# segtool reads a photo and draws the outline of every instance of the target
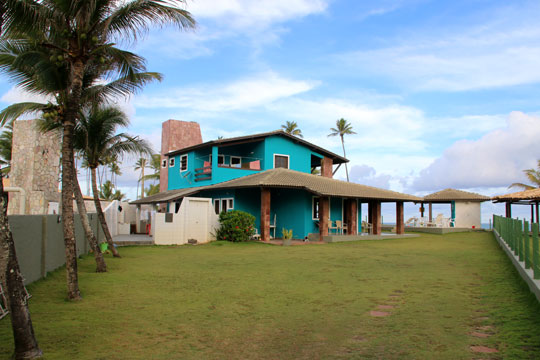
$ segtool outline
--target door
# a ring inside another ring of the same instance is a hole
[[[206,242],[208,239],[208,209],[209,203],[205,201],[205,202],[202,201],[190,200],[188,209],[187,214],[187,224],[189,224],[186,229],[187,236],[186,240],[193,239],[197,240],[199,242]]]

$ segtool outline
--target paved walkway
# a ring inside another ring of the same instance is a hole
[[[154,245],[153,237],[145,234],[130,234],[128,235],[118,235],[113,237],[113,241],[117,246],[138,245]]]

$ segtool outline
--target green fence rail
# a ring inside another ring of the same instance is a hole
[[[519,261],[524,262],[525,269],[532,269],[534,274],[534,279],[540,279],[540,254],[539,231],[539,223],[533,223],[531,224],[527,221],[494,215],[493,220],[494,228],[498,233],[502,239],[519,259]]]

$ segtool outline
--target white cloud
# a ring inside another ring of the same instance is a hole
[[[241,79],[225,85],[204,85],[187,88],[168,89],[167,94],[162,94],[151,96],[141,96],[136,98],[136,106],[143,108],[185,108],[205,112],[217,112],[239,110],[245,110],[250,108],[267,104],[282,98],[291,96],[308,91],[317,86],[316,82],[292,80],[284,78],[272,72],[266,72],[252,77]]]
[[[540,27],[537,22],[526,19],[529,14],[538,12],[535,4],[533,9],[519,9],[526,14],[520,21],[509,21],[513,17],[506,13],[496,13],[491,21],[477,26],[464,26],[460,28],[433,29],[428,33],[422,29],[416,29],[405,38],[394,39],[393,46],[350,52],[337,56],[340,62],[354,68],[358,73],[370,76],[375,73],[381,76],[391,78],[414,90],[458,91],[493,88],[540,82],[540,67],[536,66],[540,53]]]
[[[349,177],[351,182],[359,183],[365,185],[374,186],[379,188],[390,189],[390,181],[392,180],[392,176],[387,174],[377,174],[377,171],[373,167],[363,164],[361,165],[355,165],[350,168],[350,172]]]
[[[46,103],[54,100],[54,98],[37,94],[29,93],[18,87],[14,86],[6,93],[1,96],[0,101],[10,104],[24,102],[29,102]]]
[[[491,131],[478,140],[461,140],[456,142],[428,167],[422,170],[412,185],[412,190],[438,190],[449,187],[466,189],[471,188],[501,187],[510,185],[511,183],[524,181],[522,173],[523,169],[534,167],[540,156],[540,148],[537,143],[540,136],[540,117],[535,115],[529,115],[519,112],[512,112],[507,119],[507,127]]]
[[[257,1],[247,0],[222,0],[218,1],[206,0],[188,2],[187,9],[193,14],[195,18],[207,18],[212,19],[227,26],[239,29],[254,28],[264,28],[274,23],[279,23],[306,16],[323,12],[327,7],[327,1],[319,0],[261,0]]]

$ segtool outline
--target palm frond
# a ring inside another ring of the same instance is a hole
[[[35,114],[41,112],[48,104],[29,102],[24,102],[20,103],[13,104],[3,109],[0,113],[0,126],[4,126],[6,123],[10,123],[18,118],[23,115],[30,114]]]

